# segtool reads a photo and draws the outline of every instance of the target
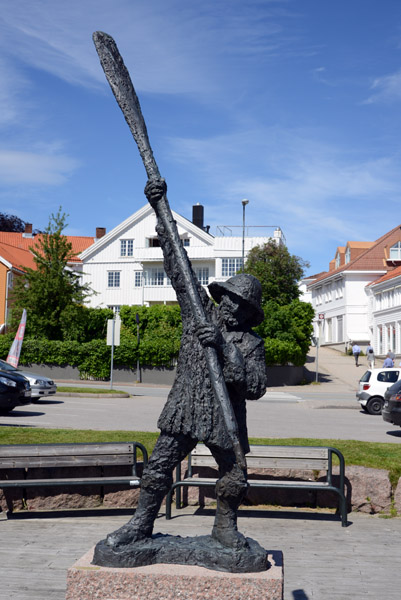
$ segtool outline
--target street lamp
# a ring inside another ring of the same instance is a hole
[[[246,206],[249,202],[249,200],[245,199],[242,200],[243,212],[243,226],[242,247],[242,272],[244,272],[245,256],[245,208]]]

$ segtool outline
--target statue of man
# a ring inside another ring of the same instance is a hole
[[[247,546],[246,538],[237,531],[237,510],[246,493],[247,487],[246,470],[238,465],[222,414],[222,410],[213,392],[204,355],[204,347],[210,345],[216,349],[239,430],[239,440],[245,455],[249,450],[246,421],[246,399],[257,400],[265,393],[267,381],[263,341],[251,329],[261,323],[264,316],[261,306],[261,284],[251,275],[239,274],[224,282],[213,281],[209,286],[211,296],[219,305],[214,304],[193,274],[208,322],[199,324],[193,317],[186,284],[180,265],[174,260],[174,253],[159,216],[158,203],[166,192],[166,183],[160,179],[148,181],[144,191],[158,218],[156,228],[163,252],[165,270],[176,292],[181,309],[183,330],[175,380],[158,422],[161,433],[141,480],[140,498],[134,517],[125,525],[107,536],[106,544],[114,548],[152,536],[154,522],[164,497],[171,487],[173,470],[194,448],[198,441],[205,442],[219,466],[219,479],[216,485],[217,506],[212,536],[226,547],[239,548]]]

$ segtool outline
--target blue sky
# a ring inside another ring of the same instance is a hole
[[[309,274],[326,270],[338,246],[349,240],[374,240],[401,222],[400,204],[401,190],[401,2],[394,0],[203,0],[67,0],[0,0],[0,208],[42,229],[60,205],[69,216],[67,234],[93,235],[97,226],[106,227],[108,231],[144,205],[145,172],[130,133],[106,81],[91,39],[94,30],[104,30],[115,38],[138,93],[160,171],[167,181],[170,206],[189,219],[194,202],[205,205],[205,220],[214,234],[216,225],[242,225],[242,198],[249,199],[246,216],[247,225],[281,226],[290,251],[310,262]]]

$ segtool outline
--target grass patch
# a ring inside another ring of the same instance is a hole
[[[96,394],[105,394],[126,393],[122,390],[113,389],[95,388],[84,387],[62,386],[57,386],[57,391],[67,393],[80,393],[85,394],[89,393]]]
[[[320,439],[306,438],[289,438],[285,439],[275,438],[250,438],[250,443],[268,445],[331,446],[336,448],[343,453],[346,465],[356,465],[387,470],[390,472],[390,480],[394,487],[401,476],[401,445],[386,443],[365,442],[352,440]],[[5,427],[0,427],[0,444],[80,443],[124,441],[134,441],[141,442],[150,454],[153,449],[158,437],[158,432],[77,430],[53,429],[22,427]]]
[[[393,486],[397,484],[398,480],[401,476],[401,445],[388,443],[365,442],[354,440],[323,439],[303,438],[272,439],[254,438],[250,438],[250,444],[257,444],[288,445],[311,446],[329,446],[334,447],[341,451],[344,456],[346,465],[355,465],[387,470],[390,472],[390,480]],[[332,458],[335,462],[336,457]]]

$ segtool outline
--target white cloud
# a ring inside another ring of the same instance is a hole
[[[375,79],[371,87],[374,92],[364,103],[367,104],[372,104],[378,102],[386,102],[401,101],[401,69],[395,73]]]
[[[59,185],[65,182],[74,170],[79,166],[77,161],[65,155],[37,154],[32,152],[28,152],[9,150],[0,150],[0,180],[1,184],[14,185],[18,186],[26,184],[43,185]]]
[[[315,140],[312,133],[267,128],[256,131],[250,130],[232,135],[203,140],[171,140],[173,156],[189,170],[194,164],[202,182],[207,182],[210,189],[210,197],[219,198],[218,206],[211,206],[207,208],[208,218],[216,224],[222,224],[222,214],[229,214],[235,202],[239,212],[241,197],[250,199],[249,214],[253,216],[253,222],[265,225],[280,225],[288,238],[291,232],[292,242],[308,245],[314,239],[332,239],[336,244],[349,239],[369,239],[366,230],[366,222],[372,228],[382,211],[381,201],[385,198],[387,207],[396,206],[401,192],[401,177],[396,158],[370,158],[344,148],[332,146]]]

